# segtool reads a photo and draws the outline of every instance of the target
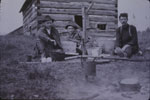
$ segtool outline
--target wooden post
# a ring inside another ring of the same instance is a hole
[[[85,77],[87,81],[93,81],[95,76],[96,76],[96,66],[95,62],[91,61],[87,61],[87,58],[82,57],[81,60],[82,58],[82,66],[84,70]],[[85,43],[87,39],[86,30],[86,21],[87,13],[91,7],[91,5],[88,9],[87,11],[85,7],[82,7],[82,16],[83,20],[82,18],[83,23],[83,27],[82,42],[82,48],[83,54],[81,55],[85,56],[83,55],[87,55],[86,44]]]
[[[86,8],[84,7],[82,7],[82,19],[83,23],[82,21],[83,25],[83,29],[82,40],[83,38],[82,43],[82,48],[83,54],[81,55],[86,55],[86,49],[85,45],[86,37]]]
[[[83,38],[82,43],[82,48],[83,54],[81,55],[86,55],[86,51],[87,52],[85,43],[87,39],[86,28],[86,21],[89,10],[91,9],[94,4],[94,2],[92,2],[90,6],[86,9],[86,8],[84,5],[82,8],[82,17],[83,29],[82,40]]]

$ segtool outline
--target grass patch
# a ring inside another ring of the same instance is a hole
[[[45,64],[46,65],[36,64],[31,65],[23,64],[19,64],[19,62],[23,62],[27,60],[26,56],[34,53],[33,47],[34,49],[35,43],[35,38],[33,37],[21,35],[17,36],[18,35],[9,35],[7,36],[0,36],[0,98],[5,99],[11,99],[9,98],[18,99],[62,99],[57,95],[59,94],[58,87],[62,80],[67,79],[73,79],[65,83],[63,83],[64,85],[69,84],[71,84],[71,82],[76,81],[80,78],[81,78],[81,69],[79,69],[79,65],[75,64],[69,64],[65,65],[61,64],[58,64],[59,67],[53,65]],[[138,32],[139,45],[142,50],[143,50],[148,47],[150,47],[150,31],[147,31],[143,32]],[[118,65],[114,65],[110,64],[110,66],[122,66],[126,65],[126,62],[122,63],[118,63]],[[134,66],[134,64],[130,63],[129,62],[130,67]],[[64,75],[64,73],[69,76]],[[71,66],[72,67],[67,67],[67,66]],[[58,68],[62,67],[61,68],[61,69]],[[102,71],[102,69],[99,70]]]
[[[43,70],[43,66],[39,65],[33,66],[32,65],[30,66],[22,64],[19,64],[19,62],[23,62],[26,61],[27,57],[27,55],[33,54],[34,53],[33,49],[35,45],[35,39],[34,37],[19,35],[21,36],[13,35],[9,35],[5,36],[1,36],[0,39],[0,85],[0,98],[3,99],[12,99],[10,98],[17,99],[61,99],[57,96],[57,92],[56,90],[59,80],[56,80],[55,77],[50,68],[44,68]]]
[[[149,47],[150,47],[150,30],[147,29],[147,31],[139,32],[138,33],[138,37],[139,47],[143,50]]]
[[[24,61],[26,60],[26,56],[33,53],[34,52],[33,50],[35,43],[35,38],[27,36],[22,36],[24,35],[20,36],[14,35],[15,36],[9,35],[7,36],[1,36],[0,39],[0,59],[1,63],[3,61],[7,62],[6,61],[8,62],[14,60],[20,61]]]

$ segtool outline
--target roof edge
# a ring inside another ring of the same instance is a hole
[[[21,13],[24,9],[25,11],[25,8],[33,1],[31,0],[26,0],[22,6],[19,12]]]

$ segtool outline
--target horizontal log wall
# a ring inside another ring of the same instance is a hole
[[[106,34],[110,32],[113,34],[117,26],[117,9],[116,4],[117,6],[117,0],[93,0],[94,2],[94,6],[92,6],[92,7],[88,13],[87,23],[87,27],[89,32],[87,33],[96,32],[94,33],[104,34],[102,33]],[[68,21],[73,20],[75,15],[80,15],[81,17],[81,9],[83,6],[88,7],[89,7],[90,3],[88,3],[92,0],[40,0],[40,8],[39,12],[43,15],[50,15],[53,19],[54,17],[55,21],[54,23],[56,27],[61,31],[59,32],[65,31],[65,29],[63,29],[67,23]],[[98,24],[106,24],[106,30],[104,31],[99,30],[97,27]]]
[[[117,6],[118,0],[32,0],[34,1],[30,4],[28,6],[23,12],[23,20],[24,26],[23,24],[24,29],[24,33],[25,32],[29,34],[36,34],[37,30],[40,25],[38,23],[39,20],[43,19],[44,14],[45,15],[49,15],[55,20],[54,23],[60,34],[61,33],[66,31],[65,27],[68,22],[70,21],[74,21],[76,16],[78,15],[81,16],[81,9],[83,6],[87,8],[90,5],[91,1],[94,1],[94,4],[88,13],[89,16],[88,16],[86,20],[87,24],[87,34],[88,34],[95,38],[99,44],[100,45],[107,44],[107,40],[101,44],[101,40],[98,38],[104,38],[104,37],[108,38],[112,38],[115,37],[115,31],[117,27],[117,20],[118,14],[117,10],[118,4]],[[98,23],[99,24],[106,24],[106,30],[101,30],[97,28]],[[37,5],[38,9],[33,9],[33,4]],[[40,1],[40,3],[38,5],[36,1]],[[30,31],[30,27],[31,25],[31,29]]]
[[[30,10],[33,2],[33,0],[32,1],[22,12],[24,17],[25,15],[29,10],[29,8]]]
[[[97,28],[97,25],[100,24],[106,24],[106,28],[107,30],[105,31],[108,31],[112,29],[113,29],[113,30],[117,28],[117,25],[113,22],[102,22],[96,21],[98,22],[91,22],[89,23],[89,27],[87,28]]]
[[[68,3],[60,2],[55,2],[41,1],[40,7],[41,6],[43,8],[53,8],[68,9],[81,9],[83,6],[88,7],[90,4],[87,2],[82,3],[80,2],[72,2]],[[102,4],[104,3],[100,4],[96,4],[96,2],[93,7],[92,8],[92,9],[97,10],[117,10],[114,4]]]
[[[58,2],[67,2],[65,3],[74,2],[89,2],[94,1],[92,2],[98,3],[111,4],[115,4],[116,2],[116,0],[40,0],[43,1]]]
[[[100,21],[101,22],[116,22],[118,20],[113,16],[108,16],[94,15],[89,15],[89,21],[94,22]]]
[[[55,14],[41,14],[44,15],[42,16],[39,16],[38,19],[39,20],[43,19],[43,17],[44,16],[47,15],[51,16],[55,21],[69,21],[73,19],[75,17],[73,15],[69,15]]]
[[[41,8],[40,11],[42,14],[50,14],[48,13],[55,14],[61,14],[76,15],[81,15],[82,11],[81,13],[81,9],[64,9],[50,8]],[[91,15],[96,15],[111,16],[117,16],[117,13],[115,11],[105,10],[90,10],[88,14]]]
[[[31,33],[29,34],[33,33],[33,30],[36,30],[37,26],[37,18],[36,20],[37,16],[37,9],[32,6],[33,4],[36,5],[37,1],[35,0],[33,0],[31,4],[29,4],[25,10],[23,12],[23,27],[25,35],[26,34],[27,34]]]

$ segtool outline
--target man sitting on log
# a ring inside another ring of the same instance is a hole
[[[45,15],[44,20],[41,21],[41,25],[42,24],[38,31],[37,37],[36,48],[36,54],[40,54],[42,60],[44,58],[51,57],[52,59],[52,61],[57,61],[57,60],[59,61],[64,59],[64,54],[62,46],[60,40],[60,36],[57,30],[53,25],[54,19],[53,20],[50,16],[46,16]]]
[[[134,54],[138,52],[139,47],[138,44],[137,31],[135,26],[131,25],[130,25],[126,22],[128,22],[128,14],[126,13],[121,13],[119,17],[119,20],[122,25],[122,26],[119,27],[116,32],[116,45],[114,53],[122,57],[130,57]]]
[[[82,37],[79,29],[80,27],[74,22],[70,21],[65,27],[65,28],[67,32],[62,33],[62,35],[66,36],[68,41],[71,41],[76,43],[76,52],[80,54],[81,55],[82,55],[81,44]]]

